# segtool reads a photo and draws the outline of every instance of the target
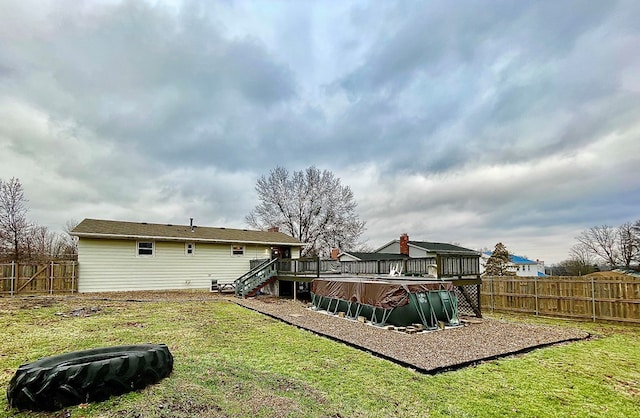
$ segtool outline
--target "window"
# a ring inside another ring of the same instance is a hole
[[[195,249],[195,244],[193,243],[185,243],[185,255],[194,255]]]
[[[232,247],[232,255],[237,256],[243,256],[245,252],[245,247],[243,246],[239,246],[235,245],[233,246]]]
[[[152,242],[137,242],[137,255],[140,256],[152,256],[154,252],[154,243]]]

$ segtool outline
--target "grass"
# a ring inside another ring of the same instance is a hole
[[[38,413],[8,409],[6,398],[0,398],[0,416],[25,417],[353,417],[425,416],[494,417],[635,416],[640,404],[640,328],[525,317],[504,316],[511,320],[582,328],[600,336],[590,340],[537,350],[521,356],[492,361],[477,366],[433,376],[422,375],[355,349],[319,337],[227,302],[121,302],[80,299],[0,299],[0,385],[6,386],[19,365],[49,355],[101,346],[143,343],[166,343],[175,357],[174,373],[156,385],[99,403],[71,407],[55,413]],[[79,307],[100,307],[96,314],[85,317],[61,316]]]

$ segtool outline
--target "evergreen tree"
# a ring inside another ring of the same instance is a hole
[[[484,274],[487,276],[513,276],[517,273],[515,273],[513,264],[510,262],[509,253],[505,245],[500,242],[496,244],[496,245],[492,254],[487,261],[485,265],[485,270]]]

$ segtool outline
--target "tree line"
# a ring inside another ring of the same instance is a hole
[[[6,181],[0,178],[0,261],[16,261],[20,262],[31,261],[42,261],[56,259],[75,259],[77,255],[77,244],[75,238],[68,234],[75,226],[77,222],[71,221],[66,222],[64,234],[51,231],[46,227],[29,221],[27,217],[28,207],[23,187],[19,179],[13,178]]]
[[[565,270],[567,274],[574,275],[587,274],[598,270],[598,265],[604,265],[610,268],[620,267],[629,268],[640,263],[640,219],[634,222],[626,222],[616,227],[605,225],[591,227],[583,231],[575,238],[578,242],[570,249],[569,258],[559,263],[559,267]]]

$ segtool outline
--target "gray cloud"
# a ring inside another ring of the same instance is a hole
[[[308,5],[249,2],[8,2],[0,19],[0,178],[19,177],[25,184],[34,220],[58,229],[68,218],[100,217],[177,223],[194,216],[201,224],[243,226],[243,217],[255,203],[254,180],[279,164],[293,171],[312,165],[337,171],[344,184],[352,185],[373,247],[407,232],[414,238],[454,241],[471,246],[491,246],[500,240],[531,256],[556,260],[564,258],[576,234],[588,226],[638,219],[640,107],[638,2],[466,2],[459,4],[412,2],[345,2],[330,6],[320,3]]]

